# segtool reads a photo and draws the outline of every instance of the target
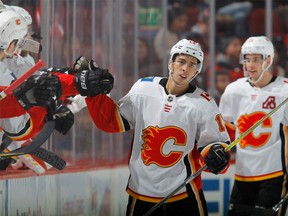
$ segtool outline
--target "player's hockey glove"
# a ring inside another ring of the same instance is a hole
[[[99,94],[108,94],[112,90],[114,83],[114,79],[111,73],[106,69],[97,68],[94,70],[87,70],[79,71],[81,72],[75,74],[75,76],[74,80],[76,88],[80,94],[80,95],[85,96],[95,96]]]
[[[215,174],[218,174],[222,172],[229,164],[230,157],[230,153],[225,151],[225,148],[219,141],[211,146],[207,154],[204,159],[209,171]]]
[[[98,67],[97,63],[93,60],[91,60],[89,61],[86,57],[82,56],[79,56],[75,61],[75,63],[73,65],[73,69],[80,71],[85,70],[94,70],[98,68]]]
[[[55,128],[56,130],[64,135],[68,132],[73,125],[74,123],[74,115],[71,111],[70,109],[65,106],[60,106],[56,111],[54,115],[53,114],[53,118],[55,122]]]
[[[17,98],[22,107],[26,110],[28,110],[33,106],[46,106],[48,100],[49,101],[50,101],[52,97],[57,96],[61,94],[61,85],[59,80],[57,77],[50,74],[44,73],[45,74],[37,75],[33,75],[17,88],[13,91],[13,95]]]

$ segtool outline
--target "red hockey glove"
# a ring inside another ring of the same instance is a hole
[[[229,164],[230,156],[229,152],[226,152],[224,146],[219,142],[220,143],[216,143],[211,146],[207,154],[204,158],[204,159],[209,171],[215,174],[218,174],[222,172]]]

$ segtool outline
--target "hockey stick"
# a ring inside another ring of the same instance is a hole
[[[64,169],[66,165],[66,161],[61,158],[55,154],[43,148],[39,148],[29,154],[31,154],[42,160],[46,162],[55,168],[59,170],[60,170]],[[12,142],[12,141],[7,135],[3,140],[1,145],[0,148],[0,152],[3,152]]]
[[[0,158],[3,157],[10,157],[22,155],[27,154],[29,154],[34,151],[42,145],[49,137],[53,131],[55,126],[55,122],[53,121],[50,121],[46,122],[43,128],[39,133],[31,142],[29,145],[16,149],[6,153],[0,153]]]
[[[12,93],[14,89],[16,89],[18,87],[27,79],[33,74],[37,71],[46,64],[40,59],[36,64],[21,76],[13,82],[13,83],[0,93],[0,100],[1,100],[7,96],[7,95]]]
[[[189,177],[180,185],[169,194],[156,204],[144,214],[144,216],[148,216],[149,215],[166,202],[167,200],[181,189],[184,187],[191,181],[199,175],[203,171],[208,168],[206,164],[203,166],[197,171],[192,175]],[[231,149],[239,142],[243,139],[268,118],[277,111],[285,104],[287,103],[288,99],[287,97],[284,101],[283,101],[276,107],[267,114],[261,119],[252,126],[247,130],[243,133],[235,140],[228,146],[225,149],[225,151],[229,151]]]
[[[63,170],[66,166],[66,161],[61,158],[55,154],[43,148],[39,148],[32,152],[31,153],[31,154],[46,162],[55,168],[59,170]]]
[[[288,200],[288,192],[275,206],[269,209],[264,209],[263,212],[263,216],[272,216],[276,214],[283,203]]]

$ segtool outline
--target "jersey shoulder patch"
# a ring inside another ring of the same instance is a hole
[[[153,81],[155,77],[145,77],[141,78],[140,82],[153,82]]]

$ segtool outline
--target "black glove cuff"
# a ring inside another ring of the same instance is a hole
[[[35,104],[30,103],[30,102],[26,96],[24,95],[20,96],[16,96],[17,99],[20,105],[27,111],[31,109],[31,107],[35,105]]]
[[[74,80],[75,86],[77,90],[80,94],[80,95],[84,96],[88,96],[92,94],[90,93],[92,92],[88,91],[87,83],[89,82],[87,80],[89,71],[88,70],[84,70],[80,72],[75,74],[74,76]]]

